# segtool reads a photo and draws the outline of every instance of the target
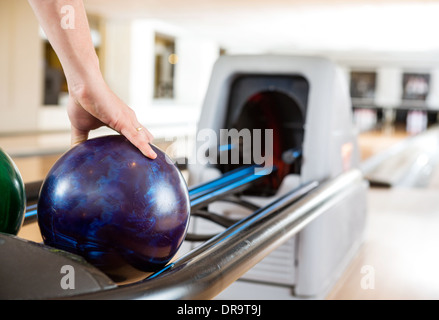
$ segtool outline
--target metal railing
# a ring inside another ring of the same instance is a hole
[[[142,281],[131,284],[119,286],[115,288],[77,296],[72,298],[86,299],[212,299],[238,279],[271,252],[300,231],[307,225],[349,193],[353,185],[363,183],[363,176],[361,171],[354,169],[321,184],[317,182],[311,182],[292,191],[255,212],[251,215],[228,228],[223,232],[196,248],[162,270]]]

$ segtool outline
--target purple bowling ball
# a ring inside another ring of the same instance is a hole
[[[158,157],[153,160],[146,157],[122,135],[111,135],[88,140],[69,150],[54,164],[43,183],[38,203],[38,222],[44,242],[46,245],[82,256],[90,263],[107,274],[115,281],[127,281],[161,269],[175,256],[186,235],[190,214],[190,204],[187,185],[180,171],[163,151],[152,145]]]

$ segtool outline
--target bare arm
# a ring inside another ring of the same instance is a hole
[[[122,134],[144,153],[148,157],[155,159],[156,155],[149,145],[153,138],[150,132],[139,123],[133,110],[120,100],[108,86],[103,78],[99,66],[99,62],[92,41],[86,14],[82,0],[28,0],[59,59],[63,67],[69,90],[68,114],[72,127],[71,138],[72,144],[76,144],[87,139],[90,131],[105,125]],[[63,20],[67,14],[75,21]]]

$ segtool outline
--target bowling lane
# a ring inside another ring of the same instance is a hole
[[[396,128],[393,126],[390,127],[388,126],[382,128],[364,132],[359,135],[358,138],[359,148],[360,146],[361,157],[363,161],[368,159],[377,154],[386,150],[410,136],[403,128]]]
[[[404,189],[371,189],[368,196],[369,214],[365,242],[359,253],[329,295],[327,299],[439,299],[439,279],[436,274],[439,267],[439,259],[436,253],[436,245],[439,241],[439,235],[437,231],[439,226],[439,199],[437,195],[438,189],[422,189],[414,190],[402,188]],[[372,281],[368,283],[368,275]]]
[[[435,162],[428,175],[428,182],[422,185],[398,184],[392,187],[371,187],[368,194],[368,220],[364,244],[357,255],[328,296],[327,299],[439,299],[439,279],[436,274],[439,267],[439,257],[436,253],[439,240],[439,199],[437,195],[439,191],[439,165]],[[375,131],[362,134],[359,139],[365,160],[379,151],[383,151],[395,145],[408,136],[404,131]],[[436,149],[437,145],[429,145],[424,146],[430,150]],[[417,142],[418,147],[427,141],[428,139]]]

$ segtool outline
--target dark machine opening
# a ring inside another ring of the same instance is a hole
[[[270,176],[246,191],[246,194],[271,195],[276,192],[285,176],[291,173],[300,174],[302,162],[302,150],[306,109],[309,87],[308,82],[302,76],[286,76],[248,75],[237,77],[231,86],[227,117],[224,129],[235,129],[239,132],[245,132],[251,135],[251,149],[244,145],[245,135],[240,135],[238,141],[228,141],[229,144],[239,148],[239,159],[238,163],[231,161],[231,148],[223,148],[229,152],[229,161],[220,162],[219,167],[222,173],[230,171],[247,164],[250,157],[252,163],[259,163],[256,158],[260,152],[266,163],[270,160],[276,169]],[[272,129],[272,144],[265,141],[265,131]],[[254,132],[259,129],[262,134],[258,136]]]

